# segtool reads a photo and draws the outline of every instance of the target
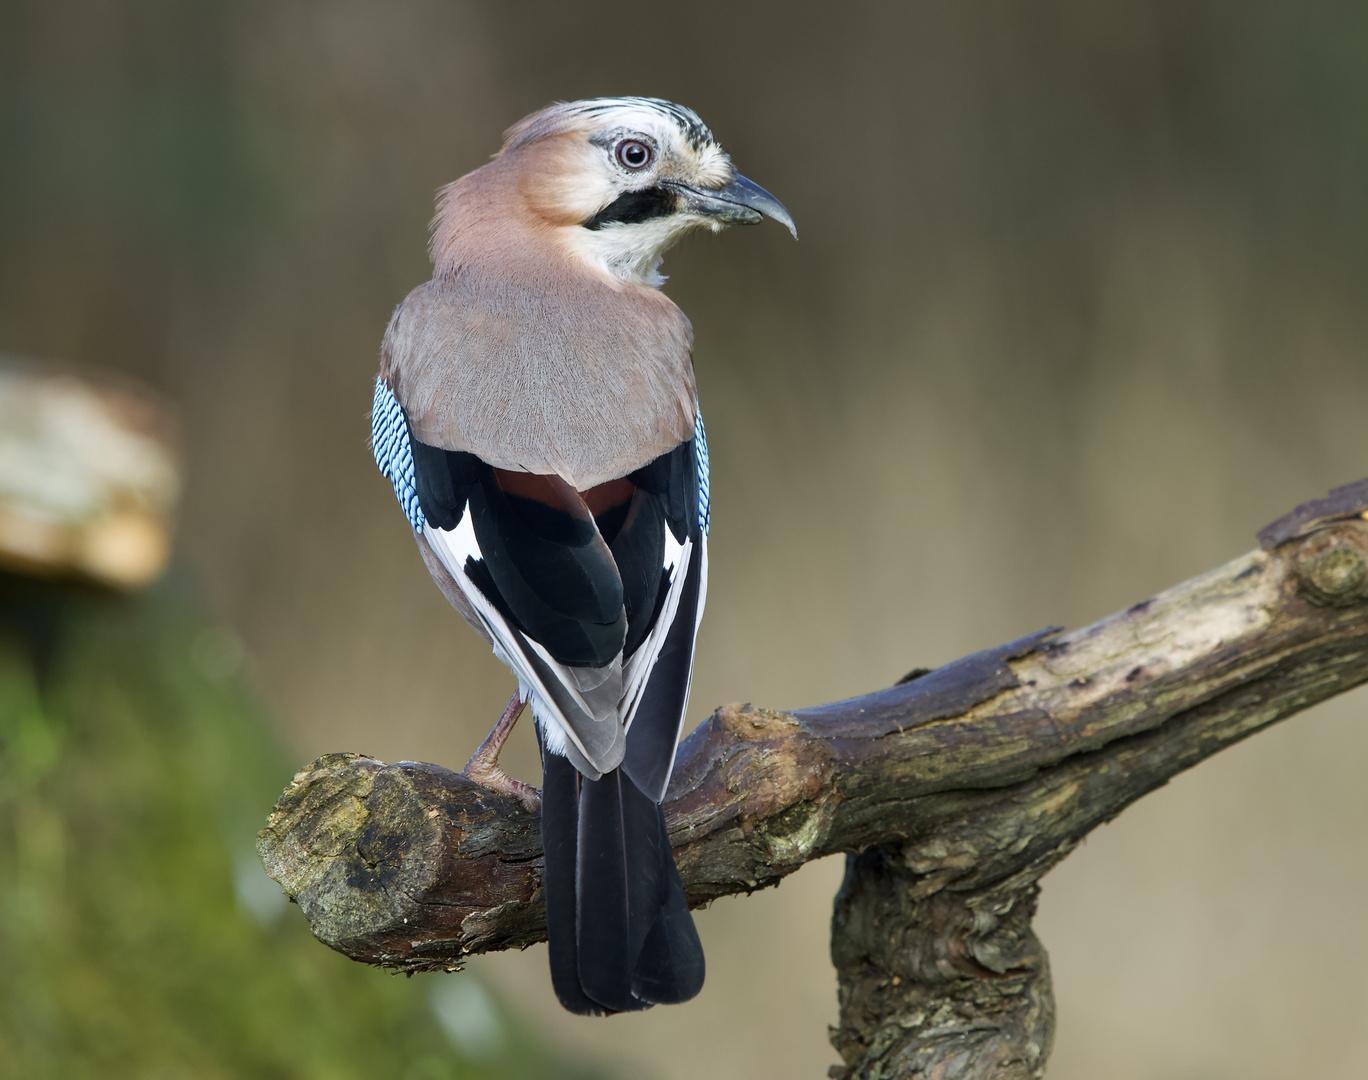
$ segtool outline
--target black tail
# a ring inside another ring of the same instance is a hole
[[[542,836],[545,855],[545,892],[552,983],[562,1004],[574,1013],[597,1014],[642,1010],[651,1005],[687,1001],[698,993],[704,981],[704,957],[673,859],[661,807],[641,792],[620,768],[593,782],[583,777],[567,759],[543,750]]]

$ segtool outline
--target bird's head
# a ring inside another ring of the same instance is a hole
[[[717,231],[729,225],[758,223],[765,215],[782,223],[797,237],[792,219],[778,199],[739,174],[710,131],[693,111],[658,98],[600,98],[557,104],[526,117],[507,132],[504,147],[491,165],[516,186],[521,205],[546,227],[568,253],[627,283],[657,286],[664,280],[657,271],[666,250],[687,232],[701,227]]]

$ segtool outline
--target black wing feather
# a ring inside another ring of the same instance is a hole
[[[687,576],[676,612],[628,733],[623,768],[642,791],[657,801],[662,801],[674,759],[682,721],[681,704],[687,697],[692,671],[695,632],[702,574],[703,547],[700,541],[692,550],[686,570]]]
[[[677,542],[682,544],[686,537],[698,533],[699,484],[694,439],[655,459],[646,466],[630,474],[629,479],[640,488],[659,498],[666,519]]]
[[[416,490],[425,519],[436,529],[456,529],[468,507],[483,559],[470,561],[465,568],[471,579],[510,624],[541,644],[555,660],[567,666],[602,666],[621,653],[628,626],[624,604],[623,585],[611,552],[590,520],[574,518],[563,510],[502,491],[494,469],[473,454],[434,447],[411,438]]]
[[[623,649],[624,659],[630,658],[642,644],[658,618],[669,584],[664,574],[663,560],[665,517],[659,497],[638,488],[625,506],[625,515],[610,542],[610,550],[622,580],[627,628]],[[600,528],[605,536],[609,534],[601,517]]]
[[[487,468],[481,460],[471,453],[446,450],[423,443],[413,438],[410,430],[409,435],[418,498],[425,520],[435,528],[447,530],[454,529],[460,522],[471,490],[478,482],[480,468]]]
[[[612,661],[622,649],[627,629],[622,583],[609,549],[591,523],[586,530],[573,530],[567,520],[562,529],[567,543],[547,538],[545,530],[528,523],[533,514],[515,504],[530,502],[502,492],[494,481],[493,470],[486,467],[478,485],[470,490],[470,507],[475,535],[497,593],[488,599],[507,612],[527,635],[540,643],[557,661],[568,666],[601,666]],[[543,518],[558,513],[551,508],[539,506]]]

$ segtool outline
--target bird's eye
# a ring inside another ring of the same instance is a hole
[[[638,171],[649,165],[652,159],[652,151],[649,146],[639,140],[625,140],[617,146],[616,153],[617,158],[623,167],[633,171]]]

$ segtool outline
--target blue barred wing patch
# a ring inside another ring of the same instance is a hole
[[[710,486],[708,449],[704,427],[700,412],[696,408],[695,445],[699,488],[698,499],[698,508],[699,526],[704,534],[708,534],[710,519]]]
[[[383,475],[390,480],[400,505],[412,527],[417,531],[423,531],[425,520],[417,495],[414,466],[407,425],[402,409],[387,384],[380,378],[376,379],[372,412],[372,449],[376,463]]]

